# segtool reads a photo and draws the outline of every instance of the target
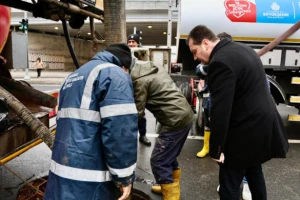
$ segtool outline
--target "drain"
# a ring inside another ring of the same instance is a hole
[[[20,189],[18,194],[17,196],[17,200],[43,200],[44,194],[46,188],[47,180],[48,177],[42,177],[44,178],[37,179],[24,186],[24,187]]]
[[[147,194],[139,190],[133,188],[132,195],[132,196],[131,200],[152,200]]]
[[[46,188],[47,180],[48,177],[47,176],[42,178],[34,180],[35,181],[30,182],[31,185],[26,185],[22,188],[20,189],[18,194],[17,196],[17,200],[43,200],[44,194]],[[129,200],[152,200],[152,198],[144,192],[134,188],[133,187],[131,199]],[[31,186],[32,185],[34,186],[34,188]]]

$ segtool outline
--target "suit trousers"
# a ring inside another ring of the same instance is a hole
[[[219,192],[220,200],[240,200],[240,186],[244,176],[245,176],[248,182],[249,186],[252,196],[252,200],[267,200],[266,186],[265,183],[264,176],[262,170],[262,166],[260,165],[245,169],[233,169],[223,164],[220,164],[219,175],[219,179],[220,187]]]

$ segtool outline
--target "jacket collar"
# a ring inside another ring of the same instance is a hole
[[[122,67],[122,66],[118,58],[109,52],[104,50],[100,52],[95,55],[92,59],[93,60],[99,60],[110,63],[114,64],[118,66]]]
[[[221,40],[220,41],[214,48],[211,53],[209,58],[209,62],[210,62],[215,53],[220,49],[229,43],[233,41],[232,40],[227,38],[225,38]]]

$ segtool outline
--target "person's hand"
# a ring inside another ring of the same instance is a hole
[[[127,185],[129,186],[121,187],[120,189],[123,193],[123,195],[117,200],[126,200],[129,196],[131,192],[132,184]]]
[[[224,163],[225,158],[224,153],[221,153],[220,158],[219,160],[211,158],[213,159],[213,160],[219,163]]]
[[[200,79],[198,86],[202,87],[201,88],[201,91],[202,89],[205,85],[205,80]]]
[[[7,62],[7,61],[4,57],[0,56],[0,59],[4,61],[3,62],[5,65]]]

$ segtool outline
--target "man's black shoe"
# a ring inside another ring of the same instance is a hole
[[[141,136],[140,135],[139,140],[140,142],[148,146],[151,146],[151,141],[149,141],[145,135]]]

